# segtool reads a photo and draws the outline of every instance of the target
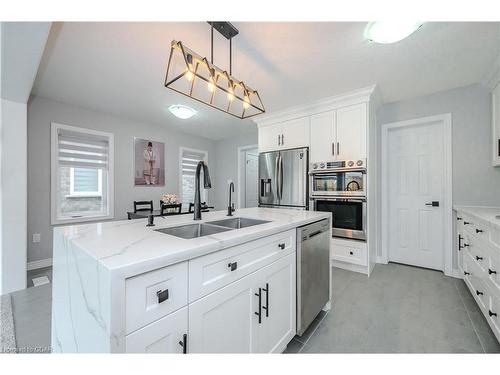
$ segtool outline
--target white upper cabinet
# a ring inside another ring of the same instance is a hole
[[[339,109],[336,112],[336,160],[354,160],[366,158],[366,141],[367,119],[367,107],[366,103],[362,103]]]
[[[500,166],[500,83],[498,83],[492,92],[492,154],[492,166]]]
[[[335,119],[336,121],[335,111],[330,111],[317,114],[311,116],[310,139],[310,162],[317,162],[331,160],[335,159]]]
[[[307,116],[271,125],[259,127],[258,141],[259,147],[259,152],[275,151],[276,150],[296,148],[309,146],[309,117]]]

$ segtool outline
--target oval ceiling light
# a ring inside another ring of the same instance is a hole
[[[365,32],[366,39],[377,43],[388,44],[397,42],[409,36],[410,35],[422,26],[423,22],[407,22],[401,21],[397,22],[385,21],[380,21],[376,22],[372,22],[367,25]]]
[[[183,119],[188,119],[195,115],[196,111],[193,109],[189,107],[182,105],[177,105],[179,104],[175,105],[172,105],[168,108],[171,113],[178,118]]]

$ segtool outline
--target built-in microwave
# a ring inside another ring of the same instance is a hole
[[[336,197],[330,196],[317,196],[311,197],[310,204],[311,209],[315,211],[330,212],[332,215],[332,236],[337,237],[357,240],[366,241],[366,197],[352,197],[340,196]]]
[[[311,197],[320,196],[358,196],[362,197],[366,196],[366,172],[364,159],[356,161],[342,161],[332,162],[312,163],[310,170],[310,193]]]

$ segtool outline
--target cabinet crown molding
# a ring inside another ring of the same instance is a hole
[[[287,121],[293,119],[307,116],[331,110],[364,102],[368,102],[372,101],[374,106],[378,107],[382,102],[380,94],[377,85],[374,84],[366,87],[337,95],[321,99],[308,104],[288,108],[284,110],[278,111],[258,117],[253,120],[259,127],[266,126],[281,122]]]

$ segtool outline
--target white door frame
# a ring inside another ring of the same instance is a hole
[[[383,124],[381,128],[381,222],[380,229],[382,249],[381,256],[381,263],[388,263],[389,254],[388,253],[388,189],[388,141],[389,131],[392,129],[408,127],[419,125],[431,122],[441,122],[443,127],[444,141],[443,147],[445,160],[444,177],[444,188],[445,196],[443,200],[444,240],[444,274],[450,276],[454,276],[452,267],[453,245],[453,237],[452,187],[452,117],[450,112],[445,114]]]
[[[242,175],[244,172],[241,167],[242,166],[243,156],[242,158],[243,153],[249,150],[258,149],[258,145],[256,144],[252,144],[254,145],[250,145],[242,146],[238,147],[238,163],[237,188],[236,186],[238,200],[237,207],[238,209],[243,207],[244,197],[243,193],[245,189],[242,188],[241,183],[243,179]]]

